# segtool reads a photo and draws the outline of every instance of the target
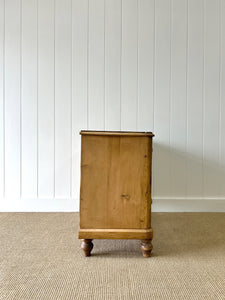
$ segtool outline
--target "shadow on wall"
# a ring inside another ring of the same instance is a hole
[[[156,198],[208,198],[225,198],[225,161],[219,160],[219,157],[209,157],[205,156],[201,153],[197,154],[187,152],[154,142],[153,145],[153,197]]]

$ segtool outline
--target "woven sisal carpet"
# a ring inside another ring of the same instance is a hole
[[[30,300],[35,299],[79,299],[83,300],[88,299],[193,299],[225,299],[225,214],[219,213],[153,213],[152,225],[154,230],[153,248],[153,256],[149,258],[142,258],[138,240],[94,240],[93,257],[85,258],[80,249],[80,242],[77,238],[78,222],[78,213],[0,213],[0,299]]]

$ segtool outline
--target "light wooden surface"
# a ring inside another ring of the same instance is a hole
[[[155,135],[151,132],[142,132],[124,131],[101,131],[83,130],[79,133],[82,135],[97,135],[106,136],[104,135],[111,136],[144,136],[148,136],[152,137]]]
[[[150,182],[151,172],[151,157],[152,149],[151,138],[147,136],[139,137],[122,136],[92,135],[82,135],[81,170],[80,212],[80,225],[81,229],[142,229],[151,228],[151,186]]]
[[[142,240],[150,239],[150,241],[153,237],[153,230],[151,229],[80,229],[79,232],[79,238],[81,239],[85,238],[86,239],[90,238],[95,239],[144,239]]]

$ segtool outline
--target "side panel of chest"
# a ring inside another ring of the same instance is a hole
[[[152,144],[152,138],[148,136],[109,136],[82,135],[81,169],[80,213],[80,228],[96,229],[100,228],[121,229],[147,229],[151,227],[151,166]]]

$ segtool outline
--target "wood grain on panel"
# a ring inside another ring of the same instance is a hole
[[[151,229],[80,229],[79,232],[79,237],[80,239],[85,238],[102,239],[152,239],[153,237],[153,230]]]
[[[82,135],[81,171],[82,173],[81,184],[80,207],[81,211],[80,226],[82,228],[150,228],[150,185],[151,149],[151,139],[148,137],[128,137],[106,136]],[[138,186],[136,183],[138,177]]]
[[[91,130],[85,131],[87,130],[82,130],[80,133],[80,134],[85,135],[90,135],[99,136],[97,135],[103,136],[107,135],[108,136],[134,136],[138,137],[145,136],[153,137],[155,135],[150,132],[141,132],[123,131],[95,131]]]

